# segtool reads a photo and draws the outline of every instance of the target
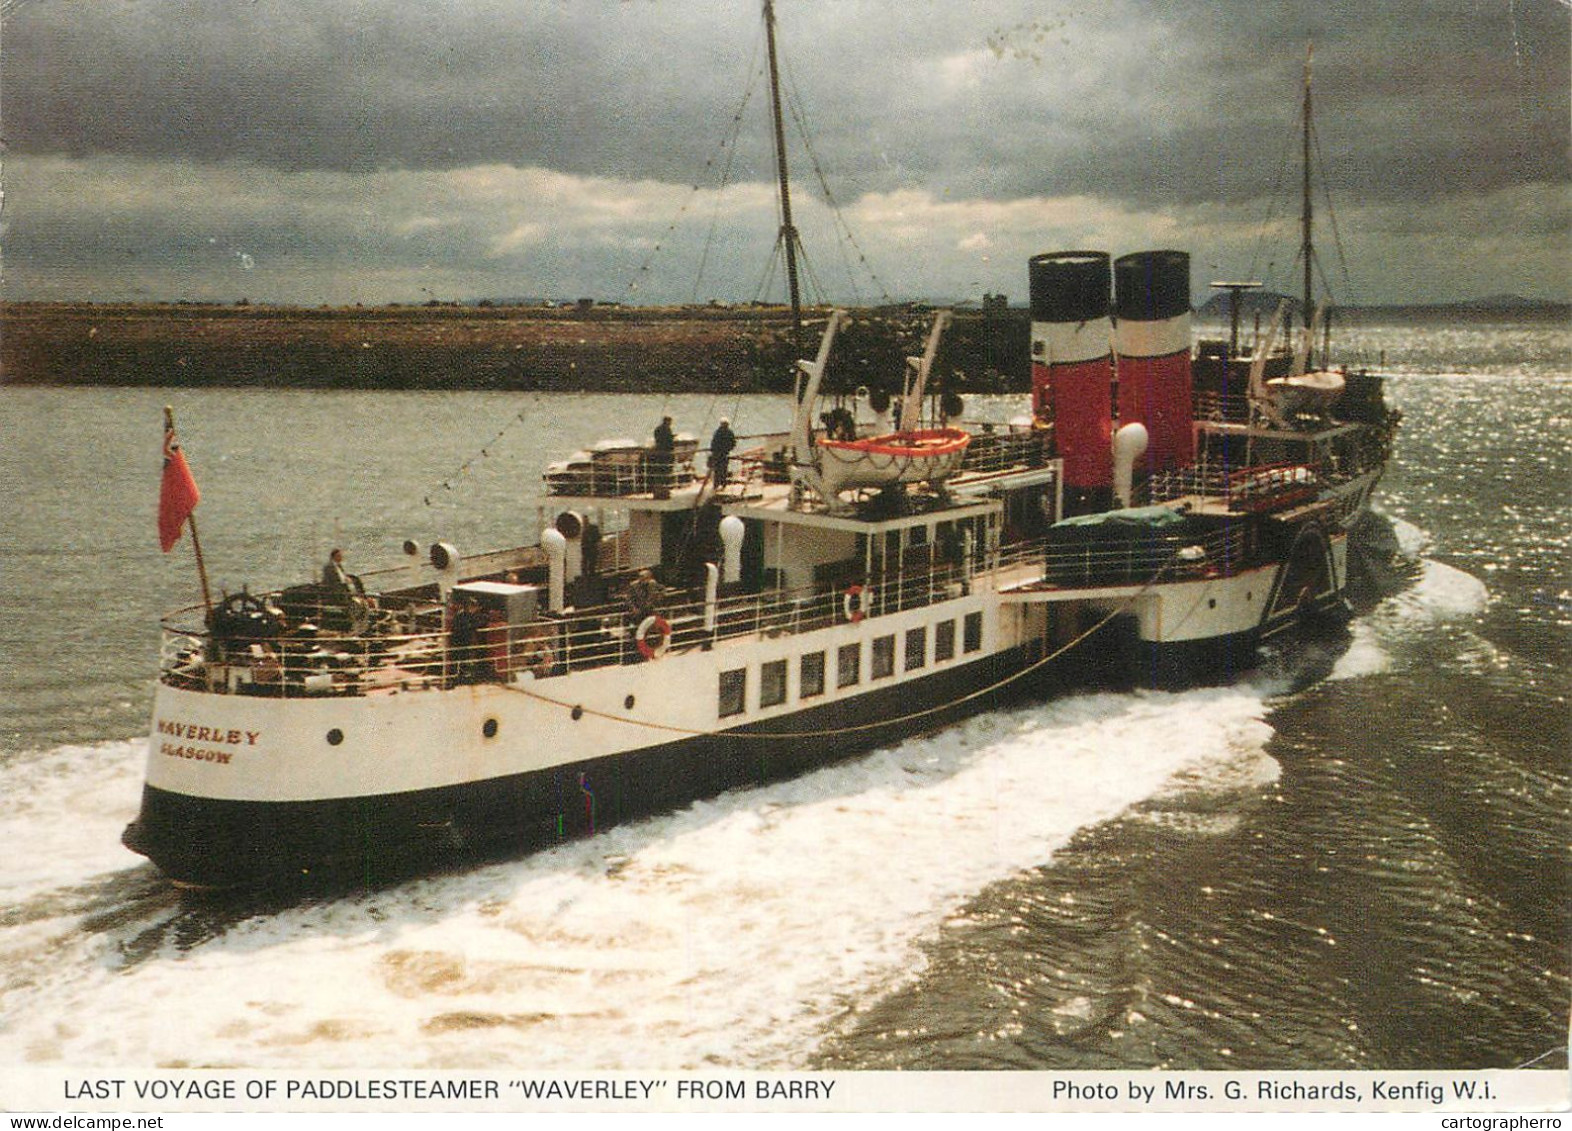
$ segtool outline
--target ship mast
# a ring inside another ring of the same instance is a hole
[[[792,219],[788,167],[777,60],[773,0],[763,0],[763,9],[766,31],[781,215],[782,221],[778,236],[777,247],[784,245],[791,305],[794,337],[799,335],[802,323],[800,293],[796,257],[799,241]]]
[[[1302,163],[1302,241],[1301,254],[1303,261],[1303,318],[1307,333],[1311,330],[1313,316],[1313,222],[1311,153],[1312,141],[1311,65],[1313,57],[1313,44],[1308,48],[1304,71]]]

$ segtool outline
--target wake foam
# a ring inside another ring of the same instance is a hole
[[[191,946],[139,919],[121,929],[56,933],[49,963],[25,967],[39,976],[14,988],[14,1023],[0,1034],[0,1061],[144,1066],[197,1063],[284,1068],[408,1067],[555,1070],[742,1066],[786,1069],[806,1063],[820,1038],[920,970],[923,942],[983,887],[1045,863],[1080,829],[1116,816],[1144,798],[1187,792],[1217,797],[1257,788],[1275,775],[1260,695],[1246,688],[1178,694],[1096,695],[993,715],[776,786],[739,792],[517,861],[235,922]],[[107,810],[72,836],[114,840],[125,817],[126,776],[113,750],[89,752],[75,777]],[[35,876],[62,876],[78,864],[28,860]],[[26,829],[60,821],[46,801],[31,808]],[[100,848],[80,862],[93,868],[116,850]]]
[[[140,859],[119,845],[120,832],[138,811],[145,768],[147,739],[139,739],[60,748],[10,756],[0,764],[0,794],[6,798],[8,835],[5,867],[0,870],[0,906],[9,906],[60,885],[132,865]]]
[[[1333,680],[1353,679],[1391,671],[1394,665],[1394,646],[1439,624],[1475,616],[1487,609],[1490,594],[1484,583],[1462,569],[1422,556],[1433,547],[1429,533],[1402,519],[1382,517],[1390,536],[1381,543],[1390,550],[1392,561],[1382,571],[1393,578],[1410,578],[1405,585],[1383,596],[1371,610],[1351,623],[1349,644],[1326,678]]]

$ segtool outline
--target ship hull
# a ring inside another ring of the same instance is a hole
[[[177,884],[201,888],[377,884],[441,866],[529,852],[739,788],[781,780],[1027,697],[1044,697],[1069,687],[1120,683],[1133,653],[1124,650],[1124,663],[1110,664],[1110,651],[1040,665],[1046,645],[1036,641],[939,672],[766,721],[529,771],[418,789],[316,799],[274,800],[202,796],[146,784],[139,816],[124,832],[126,846],[148,857]],[[436,747],[419,753],[435,761],[447,752]],[[915,704],[944,706],[914,711]]]

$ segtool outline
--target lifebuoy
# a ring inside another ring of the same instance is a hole
[[[651,615],[641,622],[636,631],[636,641],[639,652],[647,660],[655,659],[664,655],[670,647],[671,629],[669,622],[659,615]],[[654,643],[651,642],[651,632],[654,632]]]
[[[867,616],[872,604],[874,591],[859,584],[854,584],[846,589],[843,598],[843,609],[846,620],[851,623],[858,623]]]

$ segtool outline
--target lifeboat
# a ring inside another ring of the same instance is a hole
[[[971,437],[967,432],[952,427],[903,431],[852,440],[819,439],[815,447],[820,478],[829,492],[863,488],[876,488],[898,483],[940,482],[959,470]]]

